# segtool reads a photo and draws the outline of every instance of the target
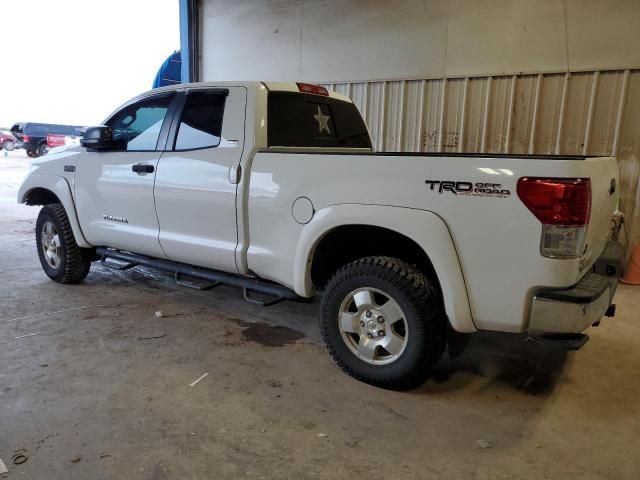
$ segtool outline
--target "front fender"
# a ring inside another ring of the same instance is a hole
[[[408,208],[378,205],[341,204],[326,207],[316,213],[313,218],[303,229],[295,255],[293,280],[295,293],[307,297],[312,294],[313,288],[310,274],[314,250],[324,236],[335,228],[347,225],[366,225],[383,227],[401,234],[415,241],[424,251],[431,261],[439,280],[442,290],[445,309],[452,326],[456,331],[464,333],[476,331],[472,315],[461,265],[449,230],[442,218],[430,211]]]
[[[88,248],[93,247],[87,241],[83,234],[79,223],[74,201],[71,193],[71,189],[66,179],[62,177],[54,175],[45,175],[31,174],[25,179],[18,192],[18,203],[25,204],[29,193],[36,188],[42,188],[50,191],[56,195],[65,209],[77,244],[81,247]]]

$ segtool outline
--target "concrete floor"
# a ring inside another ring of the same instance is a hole
[[[71,479],[349,478],[466,479],[640,479],[640,287],[621,286],[616,297],[619,316],[590,331],[591,340],[581,352],[567,354],[522,343],[521,337],[491,334],[475,335],[469,349],[456,361],[443,360],[430,381],[418,390],[400,394],[364,385],[342,374],[323,350],[316,326],[317,305],[281,304],[268,309],[247,305],[238,290],[223,287],[207,293],[177,287],[167,276],[139,269],[118,273],[95,266],[84,284],[64,287],[49,280],[41,270],[34,245],[34,220],[39,209],[15,206],[15,193],[29,161],[17,152],[0,158],[0,235],[2,275],[0,286],[0,456],[9,468],[8,478]],[[17,450],[29,457],[26,463],[16,466],[10,461]],[[193,388],[188,385],[206,372],[208,376]]]

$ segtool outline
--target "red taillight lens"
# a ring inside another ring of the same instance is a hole
[[[48,134],[47,137],[47,143],[49,147],[53,147],[64,146],[65,144],[65,137],[62,135]]]
[[[29,136],[25,134],[24,136],[23,134],[22,141],[26,143],[27,142],[29,142]]]
[[[564,225],[568,226],[587,225],[589,221],[591,202],[591,190],[590,179],[572,179],[554,178],[524,177],[519,179],[517,187],[518,196],[532,213],[545,225]]]
[[[321,86],[311,84],[303,83],[297,83],[300,92],[321,95],[325,96],[329,96],[329,93],[327,89]]]

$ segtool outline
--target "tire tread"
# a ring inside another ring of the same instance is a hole
[[[63,284],[71,284],[78,283],[88,275],[91,265],[91,261],[88,255],[77,244],[66,212],[62,204],[58,203],[54,203],[45,206],[41,211],[40,216],[48,215],[52,216],[57,222],[60,228],[59,235],[63,236],[63,270],[60,275],[52,276],[48,274],[51,278]],[[40,255],[41,246],[38,245]]]
[[[446,319],[439,290],[433,281],[417,268],[397,258],[382,256],[373,256],[356,260],[339,269],[329,281],[322,300],[320,320],[320,328],[325,345],[339,367],[348,374],[357,379],[386,389],[403,390],[413,388],[423,383],[429,375],[431,367],[436,363],[443,353],[446,343]],[[417,317],[419,328],[423,329],[417,336],[420,342],[418,347],[421,354],[419,360],[407,371],[391,376],[384,374],[377,375],[358,368],[356,357],[345,359],[333,342],[329,330],[331,299],[339,287],[345,282],[364,276],[371,276],[389,283],[402,293]]]

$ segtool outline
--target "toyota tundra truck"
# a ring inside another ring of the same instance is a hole
[[[45,274],[63,284],[81,282],[94,262],[119,270],[142,265],[172,273],[178,282],[204,289],[223,284],[241,287],[247,301],[266,306],[285,300],[303,301],[321,293],[320,329],[328,350],[342,370],[364,382],[390,389],[408,389],[425,382],[430,370],[455,339],[480,330],[512,332],[577,349],[587,340],[582,331],[614,312],[613,298],[621,268],[622,249],[608,234],[620,191],[616,160],[610,157],[429,153],[374,153],[366,124],[350,99],[319,86],[301,83],[249,82],[186,84],[156,89],[125,103],[99,126],[87,128],[80,145],[35,161],[19,191],[19,203],[42,206],[36,224],[37,251]]]

